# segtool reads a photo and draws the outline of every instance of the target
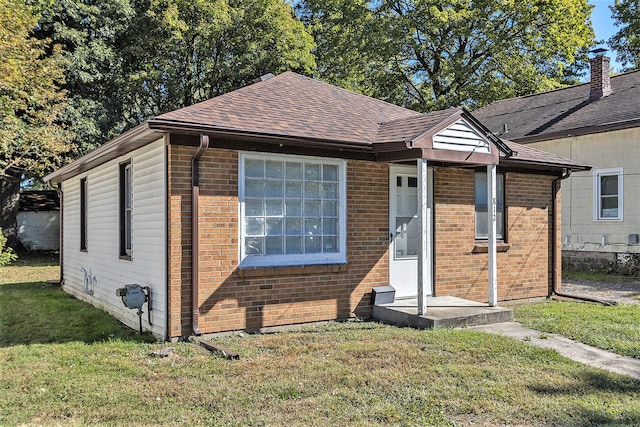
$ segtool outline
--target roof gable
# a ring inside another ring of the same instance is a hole
[[[491,154],[491,144],[489,140],[483,136],[472,126],[464,119],[460,119],[453,124],[433,135],[433,149],[443,149],[470,153],[474,152],[478,153],[487,154]]]

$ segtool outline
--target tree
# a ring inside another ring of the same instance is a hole
[[[131,31],[123,53],[127,81],[123,98],[127,123],[132,126],[149,117],[199,102],[249,84],[256,78],[269,72],[277,73],[288,69],[310,74],[316,68],[312,53],[313,41],[300,21],[295,18],[292,8],[282,0],[139,0],[136,4],[137,15],[131,27],[144,29],[144,33]]]
[[[594,36],[589,19],[591,9],[586,0],[539,0],[521,1],[485,0],[385,0],[381,1],[349,0],[302,0],[297,3],[297,12],[314,36],[318,45],[318,77],[333,81],[345,78],[345,86],[359,85],[358,90],[415,109],[426,111],[460,105],[479,106],[500,99],[557,87],[574,75],[576,63],[580,67],[586,65],[586,50],[593,44]]]
[[[615,25],[620,28],[608,41],[609,46],[613,49],[617,51],[617,58],[624,66],[628,65],[633,69],[640,68],[640,5],[637,0],[617,0],[614,5],[610,6]]]
[[[123,129],[123,105],[120,94],[127,80],[123,70],[122,50],[126,48],[124,39],[130,30],[135,12],[129,0],[41,0],[38,4],[41,14],[35,34],[42,39],[51,39],[62,48],[61,52],[64,58],[65,89],[68,95],[68,103],[63,114],[64,121],[75,133],[73,148],[76,157],[88,151],[120,133]]]
[[[59,51],[46,39],[39,40],[31,37],[31,31],[38,22],[33,10],[21,0],[0,0],[0,225],[11,247],[17,246],[16,230],[17,198],[21,177],[37,178],[59,166],[68,152],[68,145],[71,135],[61,123],[61,114],[65,107],[65,93],[58,89],[65,79],[59,64]]]
[[[198,102],[243,86],[263,74],[291,69],[308,74],[314,71],[313,41],[287,3],[282,0],[41,0],[42,13],[38,34],[62,45],[66,64],[65,72],[69,103],[64,117],[76,133],[77,154],[81,154],[151,117]]]
[[[60,116],[65,106],[65,93],[59,90],[59,85],[64,82],[63,72],[59,65],[59,51],[52,48],[48,40],[37,40],[29,35],[38,21],[32,9],[19,0],[0,0],[0,175],[6,175],[13,170],[20,170],[30,176],[40,176],[60,164],[68,149],[69,132],[60,124]],[[45,56],[45,49],[50,49],[53,55]]]

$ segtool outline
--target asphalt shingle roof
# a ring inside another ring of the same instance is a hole
[[[594,133],[600,127],[640,120],[640,70],[617,75],[611,77],[612,92],[607,96],[594,101],[589,100],[589,83],[577,85],[542,93],[498,101],[474,111],[473,115],[481,121],[494,133],[501,133],[506,123],[509,132],[500,136],[511,140],[544,139],[550,139],[564,132],[592,127]]]
[[[216,126],[230,130],[297,137],[366,143],[372,143],[380,123],[404,118],[421,117],[420,113],[379,100],[361,95],[291,72],[285,72],[277,76],[191,106],[158,116],[157,119]]]
[[[409,142],[458,118],[467,118],[500,148],[504,161],[523,167],[551,169],[582,168],[581,164],[511,142],[500,143],[481,122],[466,110],[454,108],[424,114],[359,94],[291,72],[284,73],[197,104],[163,114],[138,126],[46,177],[47,181],[59,182],[158,139],[158,133],[223,135],[247,142],[290,140],[300,145],[311,144],[340,152],[343,147],[352,150],[359,150],[373,161],[377,160],[376,148],[388,143],[380,152],[413,150],[403,144]],[[515,152],[507,158],[505,154],[509,149]]]
[[[60,206],[60,203],[58,195],[56,191],[46,190],[41,191],[22,191],[19,196],[19,211],[44,211],[59,210]]]

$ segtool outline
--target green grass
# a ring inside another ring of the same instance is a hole
[[[627,283],[636,282],[640,279],[636,277],[627,276],[616,274],[609,274],[604,272],[598,271],[579,270],[567,268],[563,268],[562,273],[563,280],[582,280],[603,282],[612,283]]]
[[[24,254],[19,257],[17,261],[8,266],[0,267],[0,284],[7,284],[26,283],[39,281],[58,280],[60,276],[59,262],[58,255],[54,253],[38,253],[36,254]]]
[[[23,335],[34,337],[23,342],[4,342],[0,346],[0,425],[271,425],[278,426],[317,425],[383,426],[392,425],[539,425],[582,426],[611,424],[640,426],[640,382],[573,362],[552,351],[538,348],[508,338],[464,330],[421,331],[366,322],[334,323],[271,335],[246,335],[215,339],[216,344],[239,353],[240,360],[230,361],[217,356],[192,343],[144,343],[135,340],[135,335],[101,340],[102,332],[94,333],[109,321],[83,322],[73,338],[61,337],[68,324],[88,318],[85,310],[105,314],[78,301],[62,309],[53,302],[45,317],[50,321],[17,326]],[[11,299],[22,293],[25,312],[39,312],[48,298],[75,301],[57,289],[39,282],[19,285],[0,285]],[[61,334],[57,339],[45,344],[39,329],[49,327],[49,334]],[[174,352],[167,358],[154,357],[152,351],[168,347]],[[0,295],[0,309],[5,313],[7,294]],[[2,322],[22,313],[11,311]],[[28,299],[28,293],[48,293]]]
[[[546,332],[559,334],[583,343],[624,355],[640,359],[640,306],[633,304],[620,304],[616,306],[605,306],[594,303],[548,301],[543,303],[525,304],[514,307],[514,314],[515,320],[530,328]]]
[[[108,314],[74,298],[64,292],[57,286],[49,284],[43,280],[54,277],[59,273],[56,259],[49,255],[39,257],[23,258],[11,266],[0,268],[0,336],[0,346],[9,346],[18,344],[57,343],[80,341],[89,343],[109,339],[119,339],[141,341],[153,340],[150,334],[139,336]],[[12,279],[16,283],[6,283]]]
[[[241,353],[241,360],[230,361],[214,356],[193,344],[146,344],[116,340],[91,344],[80,343],[23,345],[0,348],[0,387],[3,397],[0,401],[0,424],[199,425],[449,425],[474,423],[478,425],[565,425],[640,424],[640,383],[629,378],[607,373],[572,362],[553,352],[501,337],[460,330],[417,331],[370,323],[346,323],[271,335],[256,335],[218,339],[217,344]],[[169,357],[161,359],[150,356],[152,351],[169,345],[175,352]]]

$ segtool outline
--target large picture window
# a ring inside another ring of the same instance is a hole
[[[120,258],[130,259],[132,254],[132,175],[131,162],[121,163],[119,173],[120,177],[119,182],[119,188],[120,204],[119,208],[120,224]]]
[[[488,205],[487,182],[487,174],[484,172],[475,172],[475,239],[482,240],[488,239]],[[496,239],[505,239],[504,191],[504,174],[496,174]]]
[[[610,169],[600,169],[595,171],[594,176],[594,220],[623,220],[623,168],[612,168]]]
[[[346,255],[345,162],[341,160],[322,159],[302,157],[243,153],[240,157],[240,182],[239,195],[240,203],[241,265],[247,266],[291,265],[333,263],[346,262]]]

